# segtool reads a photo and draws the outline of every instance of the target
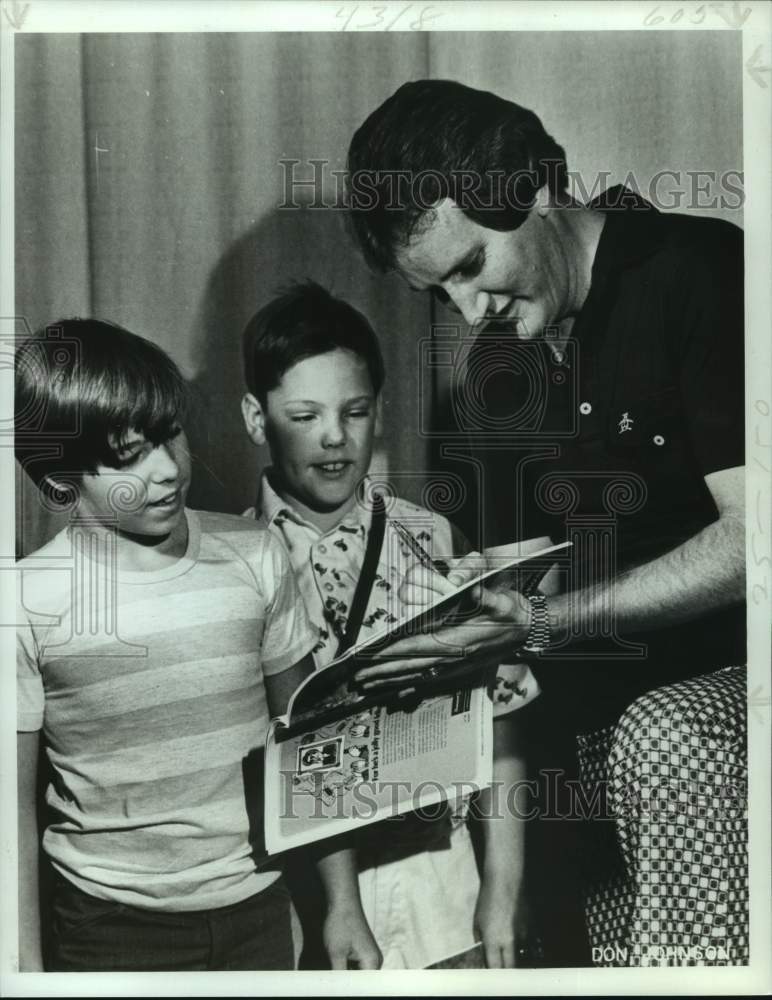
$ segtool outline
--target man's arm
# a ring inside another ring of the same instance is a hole
[[[494,719],[493,784],[480,793],[477,804],[481,818],[479,824],[483,839],[483,867],[480,890],[474,916],[475,929],[483,944],[487,968],[511,968],[516,965],[517,923],[524,869],[525,819],[516,815],[516,807],[521,798],[511,790],[526,780],[526,761],[517,723],[517,711]]]
[[[22,972],[43,971],[41,940],[41,922],[39,892],[39,867],[40,863],[39,834],[37,815],[37,779],[40,738],[40,732],[23,732],[17,734],[18,845],[19,867],[19,967]]]
[[[744,466],[713,472],[704,478],[717,506],[719,518],[667,553],[596,585],[552,597],[548,605],[553,644],[570,637],[580,639],[597,621],[599,614],[612,606],[618,633],[659,629],[695,619],[742,601],[745,589]],[[483,662],[503,661],[525,641],[529,631],[531,611],[529,602],[520,595],[507,592],[494,593],[482,588],[479,600],[481,613],[464,626],[402,640],[389,650],[403,658],[360,670],[356,677],[365,681],[423,669],[444,660],[443,647],[463,647],[467,656],[476,655]],[[421,583],[409,578],[404,594],[417,603],[427,603],[432,587],[444,594],[448,584],[443,580],[428,579],[425,571],[417,570]],[[453,570],[451,581],[458,584],[479,572],[479,554],[468,557],[471,568],[466,571],[463,559]]]
[[[553,640],[558,641],[583,632],[583,626],[596,622],[603,609],[613,608],[614,619],[620,633],[662,628],[691,620],[740,602],[745,594],[744,467],[711,473],[705,479],[719,511],[719,518],[676,548],[651,561],[624,572],[613,579],[582,590],[563,594],[550,600],[549,609]]]

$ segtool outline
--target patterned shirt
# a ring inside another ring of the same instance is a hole
[[[265,473],[261,480],[257,506],[245,511],[245,516],[254,517],[284,542],[311,620],[317,631],[317,641],[313,651],[317,668],[333,660],[343,632],[365,554],[372,513],[369,503],[358,500],[333,528],[324,532],[300,515],[293,506],[280,498]],[[359,641],[405,616],[406,607],[399,597],[400,586],[408,569],[415,563],[415,556],[390,523],[396,518],[411,532],[422,547],[434,559],[450,559],[469,547],[444,516],[397,497],[384,497],[386,504],[386,528],[374,582],[359,634]],[[504,715],[526,704],[538,693],[538,685],[525,664],[499,666],[494,693],[494,716]]]

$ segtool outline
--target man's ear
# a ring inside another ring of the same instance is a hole
[[[375,402],[375,413],[374,436],[379,438],[382,434],[383,426],[382,417],[383,419],[382,395],[379,394]]]
[[[241,403],[242,414],[247,434],[256,445],[262,445],[266,443],[264,410],[255,396],[247,392],[243,397]]]

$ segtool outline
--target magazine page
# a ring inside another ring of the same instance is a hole
[[[372,705],[335,722],[322,724],[278,741],[276,723],[272,724],[266,747],[265,772],[265,839],[269,854],[338,834],[392,816],[457,798],[489,785],[492,778],[492,701],[482,684],[398,706]]]
[[[526,592],[536,587],[545,574],[571,547],[571,542],[564,542],[524,556],[513,557],[511,552],[488,553],[485,557],[485,569],[477,576],[429,606],[420,609],[413,615],[385,628],[362,643],[354,646],[343,656],[308,677],[298,688],[290,699],[286,715],[281,721],[292,730],[306,726],[311,720],[330,719],[349,713],[356,708],[362,709],[382,699],[382,694],[363,694],[352,682],[353,674],[366,663],[389,658],[388,647],[399,639],[412,634],[429,632],[443,625],[461,624],[478,611],[468,598],[474,587],[481,582],[493,589]]]

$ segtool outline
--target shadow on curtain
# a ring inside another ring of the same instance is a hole
[[[368,274],[334,211],[278,211],[286,191],[281,159],[307,161],[322,158],[331,170],[342,170],[351,133],[373,109],[407,79],[450,76],[533,107],[567,150],[569,167],[582,173],[588,190],[623,180],[632,169],[645,184],[658,169],[738,169],[741,165],[741,37],[733,32],[461,33],[454,32],[334,33],[256,33],[235,34],[16,35],[16,312],[32,329],[66,316],[92,315],[112,320],[159,343],[178,362],[200,401],[191,435],[196,461],[191,504],[236,512],[251,503],[262,461],[241,430],[238,404],[242,389],[239,334],[248,316],[283,283],[308,277],[330,286],[367,314],[381,336],[387,365],[385,426],[377,461],[399,477],[399,491],[420,502],[432,459],[418,420],[419,394],[448,392],[442,373],[421,370],[420,340],[430,335],[430,309],[425,296],[411,296],[398,279]],[[25,554],[42,544],[61,523],[41,508],[25,476],[17,482],[19,550]],[[709,211],[739,221],[739,212]]]

